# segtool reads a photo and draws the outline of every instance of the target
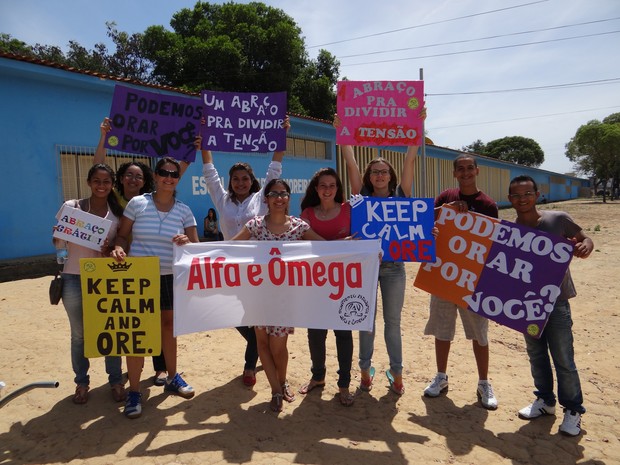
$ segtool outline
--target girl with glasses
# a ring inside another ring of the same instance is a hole
[[[267,206],[268,213],[263,216],[257,216],[246,223],[231,240],[267,240],[280,241],[305,240],[323,240],[323,238],[313,231],[308,224],[299,218],[288,215],[289,201],[291,188],[283,179],[272,179],[265,187],[265,194],[263,200]],[[287,346],[288,335],[294,333],[294,328],[281,326],[254,326],[257,341],[258,353],[272,391],[272,398],[269,406],[273,411],[278,412],[282,410],[283,399],[291,403],[295,398],[289,387],[287,380],[288,351]]]
[[[388,354],[390,367],[386,372],[391,390],[400,396],[405,390],[402,378],[403,365],[401,327],[401,315],[404,302],[406,279],[404,263],[382,261],[379,271],[379,284],[381,291],[384,326],[384,336]],[[412,191],[415,161],[419,148],[418,146],[409,146],[405,155],[400,184],[393,166],[386,160],[380,157],[369,162],[362,176],[354,156],[353,145],[341,145],[341,149],[346,165],[352,194],[375,197],[412,197]],[[359,331],[359,366],[361,370],[360,390],[369,392],[372,388],[375,370],[372,366],[374,347],[375,331]],[[342,123],[336,114],[333,125],[338,128]],[[426,110],[422,109],[420,116],[426,118]]]
[[[268,206],[264,202],[264,192],[250,165],[246,163],[235,163],[229,170],[229,177],[228,188],[224,189],[220,181],[220,177],[213,162],[213,156],[211,150],[200,150],[202,137],[198,136],[195,143],[196,149],[201,151],[203,163],[203,174],[210,197],[218,212],[220,220],[219,224],[224,240],[229,240],[243,228],[247,221],[259,215],[265,215]],[[243,326],[236,328],[246,341],[245,360],[242,381],[245,386],[252,387],[256,382],[256,366],[258,359],[258,353],[255,333],[252,327]],[[265,177],[265,183],[282,176],[282,162],[284,155],[284,151],[274,152]],[[290,121],[287,116],[282,126],[288,131],[290,127]]]
[[[189,207],[175,198],[175,191],[181,175],[180,165],[177,160],[167,157],[157,163],[155,171],[155,192],[133,197],[125,209],[118,234],[117,243],[110,256],[121,262],[125,260],[130,234],[132,239],[129,255],[133,257],[150,256],[158,256],[160,260],[160,294],[162,347],[168,370],[168,376],[163,390],[188,399],[194,396],[194,389],[184,381],[177,369],[177,341],[173,334],[173,276],[172,272],[173,252],[173,244],[181,245],[199,241],[195,219]],[[129,384],[129,391],[124,413],[129,418],[138,418],[141,414],[140,378],[144,361],[144,357],[127,357]]]

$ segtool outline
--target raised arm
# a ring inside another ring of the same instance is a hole
[[[362,179],[359,168],[355,159],[353,146],[349,145],[340,145],[342,155],[345,161],[347,172],[351,189],[351,194],[356,195],[361,192],[362,184]],[[333,124],[337,130],[341,125],[341,121],[337,114],[335,114]]]
[[[400,185],[404,193],[407,197],[411,197],[412,195],[413,180],[415,168],[415,160],[416,160],[419,148],[418,146],[409,146],[404,160],[403,168],[401,176],[401,180]]]
[[[104,145],[107,133],[111,130],[111,125],[109,117],[105,117],[103,121],[100,125],[100,138],[94,155],[93,164],[100,164],[105,163],[106,153],[106,149]]]
[[[408,197],[412,197],[413,180],[415,168],[415,163],[419,150],[419,146],[408,146],[405,158],[402,172],[400,185],[405,195]],[[425,120],[427,115],[425,106],[419,111],[419,117],[423,120]]]
[[[283,151],[277,151],[279,152],[274,152],[274,154],[272,158],[272,161],[282,162],[285,152]],[[283,125],[286,130],[287,134],[289,130],[291,125],[290,124],[290,119],[288,115],[287,115],[284,120]]]
[[[212,152],[209,150],[205,150],[201,149],[202,136],[201,135],[197,135],[194,142],[194,145],[197,151],[200,150],[203,163],[203,164],[208,163],[213,163],[213,161]]]

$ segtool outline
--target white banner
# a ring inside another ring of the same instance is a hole
[[[53,237],[80,245],[98,251],[100,251],[112,225],[112,221],[78,209],[64,205],[60,212],[58,220],[53,233]]]
[[[173,268],[174,278],[174,336],[209,330],[240,326],[266,325],[347,330],[372,330],[375,310],[381,241],[377,240],[359,241],[247,241],[209,242],[176,246]]]

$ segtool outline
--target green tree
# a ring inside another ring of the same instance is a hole
[[[487,143],[485,148],[484,155],[501,160],[507,161],[526,166],[537,167],[544,162],[544,152],[538,143],[532,139],[519,136],[510,136],[494,140]]]
[[[289,110],[318,117],[331,118],[335,103],[334,87],[338,77],[339,63],[327,51],[321,51],[316,60],[309,60],[299,26],[284,11],[256,2],[245,4],[228,3],[217,5],[199,1],[192,9],[183,9],[173,15],[170,31],[161,26],[150,26],[143,34],[143,53],[153,64],[153,78],[159,83],[187,89],[191,91],[210,90],[267,92],[286,91],[289,98]]]
[[[592,177],[595,190],[600,186],[603,191],[603,201],[606,202],[607,185],[610,180],[616,188],[620,179],[620,123],[607,123],[593,120],[579,127],[575,135],[566,146],[566,154],[569,159],[577,164],[579,171]],[[617,114],[608,116],[607,120],[614,121]]]
[[[20,40],[14,38],[9,34],[4,33],[0,33],[0,51],[6,53],[10,53],[18,55],[27,56],[33,56],[34,54],[31,46]]]
[[[325,119],[331,120],[336,111],[336,97],[335,90],[339,74],[339,62],[327,50],[320,50],[316,60],[308,61],[293,83],[289,105],[289,111]]]
[[[486,150],[486,144],[484,143],[479,139],[477,139],[477,140],[468,145],[461,148],[461,151],[474,153],[484,155]]]

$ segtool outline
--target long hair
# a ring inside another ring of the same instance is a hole
[[[334,198],[336,203],[341,204],[344,200],[344,196],[342,183],[336,171],[330,167],[318,169],[313,176],[308,185],[301,203],[301,211],[307,208],[320,205],[320,199],[318,195],[317,189],[321,176],[331,176],[336,179],[337,191]]]
[[[232,184],[231,180],[233,175],[236,171],[240,171],[244,170],[248,172],[252,183],[249,191],[250,195],[259,191],[260,191],[260,184],[255,176],[251,167],[249,164],[242,162],[238,162],[233,165],[229,170],[229,175],[228,192],[232,200],[236,202],[237,200],[236,195],[232,188]]]
[[[364,173],[362,181],[365,188],[371,193],[375,190],[370,180],[370,174],[372,169],[374,165],[381,162],[385,163],[388,167],[390,178],[388,185],[389,190],[391,193],[395,192],[398,182],[397,176],[395,171],[391,164],[385,159],[380,157],[372,160],[369,162]]]
[[[137,166],[142,172],[144,180],[144,184],[138,193],[141,195],[145,193],[151,193],[154,189],[154,182],[153,173],[150,167],[141,162],[133,161],[124,163],[118,168],[116,176],[115,184],[114,184],[117,191],[120,195],[124,197],[124,187],[122,183],[122,180],[128,168],[132,166]]]
[[[213,221],[217,221],[217,214],[214,208],[209,208],[206,218],[209,218],[209,213],[213,213],[212,219]]]
[[[92,178],[96,172],[102,170],[108,173],[112,181],[112,185],[114,185],[115,179],[115,175],[113,169],[109,165],[101,163],[102,164],[94,164],[89,170],[87,176],[87,181],[91,181]],[[108,193],[107,202],[109,207],[113,214],[119,218],[123,216],[123,209],[120,204],[114,192],[111,189],[109,195]]]

